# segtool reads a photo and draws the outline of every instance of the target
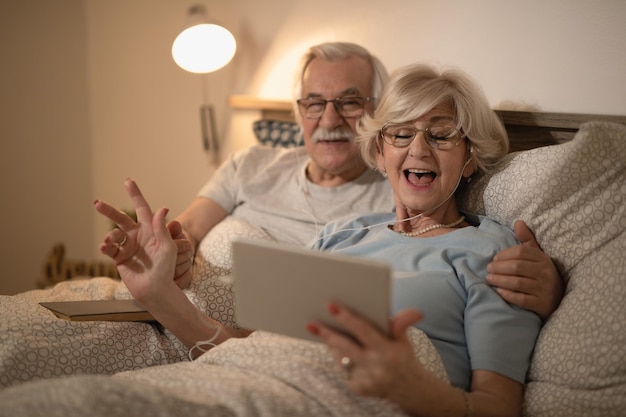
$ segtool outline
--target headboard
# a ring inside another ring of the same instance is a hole
[[[618,123],[626,125],[626,116],[591,114],[558,113],[527,111],[496,110],[507,130],[510,140],[510,151],[512,152],[561,143],[571,139],[582,123],[595,120]],[[285,100],[270,100],[247,96],[240,96],[236,95],[229,98],[229,106],[234,109],[255,110],[261,112],[261,119],[273,120],[290,122],[294,120],[292,103]]]
[[[626,125],[626,116],[564,113],[556,113],[525,111],[496,110],[504,124],[510,139],[510,152],[525,150],[543,146],[556,144],[571,140],[581,124],[594,120],[618,123]]]

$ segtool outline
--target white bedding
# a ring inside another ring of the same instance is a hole
[[[187,360],[187,349],[172,335],[156,324],[125,322],[70,322],[57,318],[48,310],[37,304],[42,301],[61,301],[103,299],[126,299],[132,297],[124,284],[117,280],[106,278],[91,279],[63,282],[50,289],[30,291],[13,296],[0,296],[0,389],[27,381],[66,375],[87,374],[106,374]],[[230,240],[236,236],[242,236],[266,239],[265,233],[245,222],[229,218],[211,231],[199,245],[192,284],[186,292],[188,298],[203,311],[214,318],[230,325],[234,325],[234,307],[228,283],[231,267]]]
[[[93,278],[61,283],[51,289],[31,291],[14,296],[0,296],[0,415],[31,416],[45,412],[46,416],[90,415],[129,416],[134,408],[137,415],[160,415],[168,410],[187,416],[204,415],[212,409],[211,416],[285,415],[296,416],[335,415],[393,415],[391,406],[380,401],[356,397],[345,387],[343,375],[327,352],[325,345],[257,331],[249,338],[229,341],[192,362],[187,359],[188,350],[171,334],[156,324],[125,322],[71,322],[57,318],[37,303],[44,301],[95,299],[125,299],[131,296],[122,282],[108,278]],[[186,293],[189,299],[208,315],[228,325],[235,325],[233,298],[229,281],[232,263],[230,245],[233,238],[241,236],[269,239],[262,231],[241,220],[229,218],[216,227],[200,244],[194,267],[193,283]],[[410,333],[418,356],[425,365],[443,379],[447,379],[444,367],[434,347],[422,332],[412,328]],[[25,382],[79,374],[86,377],[57,380],[51,384],[22,384]]]
[[[178,415],[187,417],[202,416],[288,416],[292,417],[339,416],[406,416],[388,401],[357,396],[347,388],[343,371],[338,367],[323,344],[258,331],[245,339],[232,339],[213,349],[195,361],[155,367],[121,373],[111,377],[99,376],[68,378],[52,383],[41,381],[11,388],[0,392],[0,416],[64,416],[112,417]],[[416,354],[428,368],[441,378],[447,379],[443,365],[428,338],[420,331],[413,328],[410,332]]]

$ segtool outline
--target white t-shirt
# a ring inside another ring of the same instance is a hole
[[[242,219],[261,228],[278,241],[301,246],[306,246],[315,240],[316,235],[327,222],[337,220],[344,217],[375,212],[393,212],[394,208],[393,193],[386,179],[376,171],[368,169],[356,180],[337,187],[323,187],[310,182],[306,177],[306,168],[309,158],[305,148],[273,148],[259,145],[255,145],[238,152],[225,161],[201,190],[198,195],[215,201],[234,217]]]

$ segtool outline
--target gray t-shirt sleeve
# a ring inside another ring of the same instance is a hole
[[[237,178],[238,174],[238,168],[248,153],[248,149],[243,150],[232,155],[221,164],[211,177],[209,181],[202,187],[197,196],[207,198],[214,201],[224,208],[228,213],[232,213],[238,203],[239,187]]]

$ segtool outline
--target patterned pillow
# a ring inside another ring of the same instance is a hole
[[[234,238],[241,237],[269,240],[273,239],[259,228],[245,221],[231,217],[227,217],[210,231],[200,242],[195,256],[192,274],[192,284],[185,292],[187,296],[199,309],[212,318],[229,326],[237,326],[235,317],[234,300],[232,289],[232,262],[231,243]]]
[[[624,301],[626,297],[626,263],[623,258],[626,251],[626,234],[622,233],[579,263],[571,272],[566,295],[557,311],[545,325],[540,334],[533,357],[525,397],[525,416],[623,416],[626,409],[626,310]]]
[[[253,122],[253,129],[259,143],[275,147],[294,147],[302,145],[303,143],[302,135],[300,133],[300,127],[297,123],[263,119]]]
[[[531,365],[528,388],[525,398],[525,416],[623,415],[626,403],[626,256],[626,126],[602,122],[591,122],[581,126],[573,141],[560,145],[545,147],[510,155],[495,172],[472,182],[461,198],[465,210],[485,214],[504,224],[511,225],[518,219],[524,220],[534,232],[540,245],[556,262],[564,279],[568,282],[565,296],[560,307],[545,325],[540,334]]]

